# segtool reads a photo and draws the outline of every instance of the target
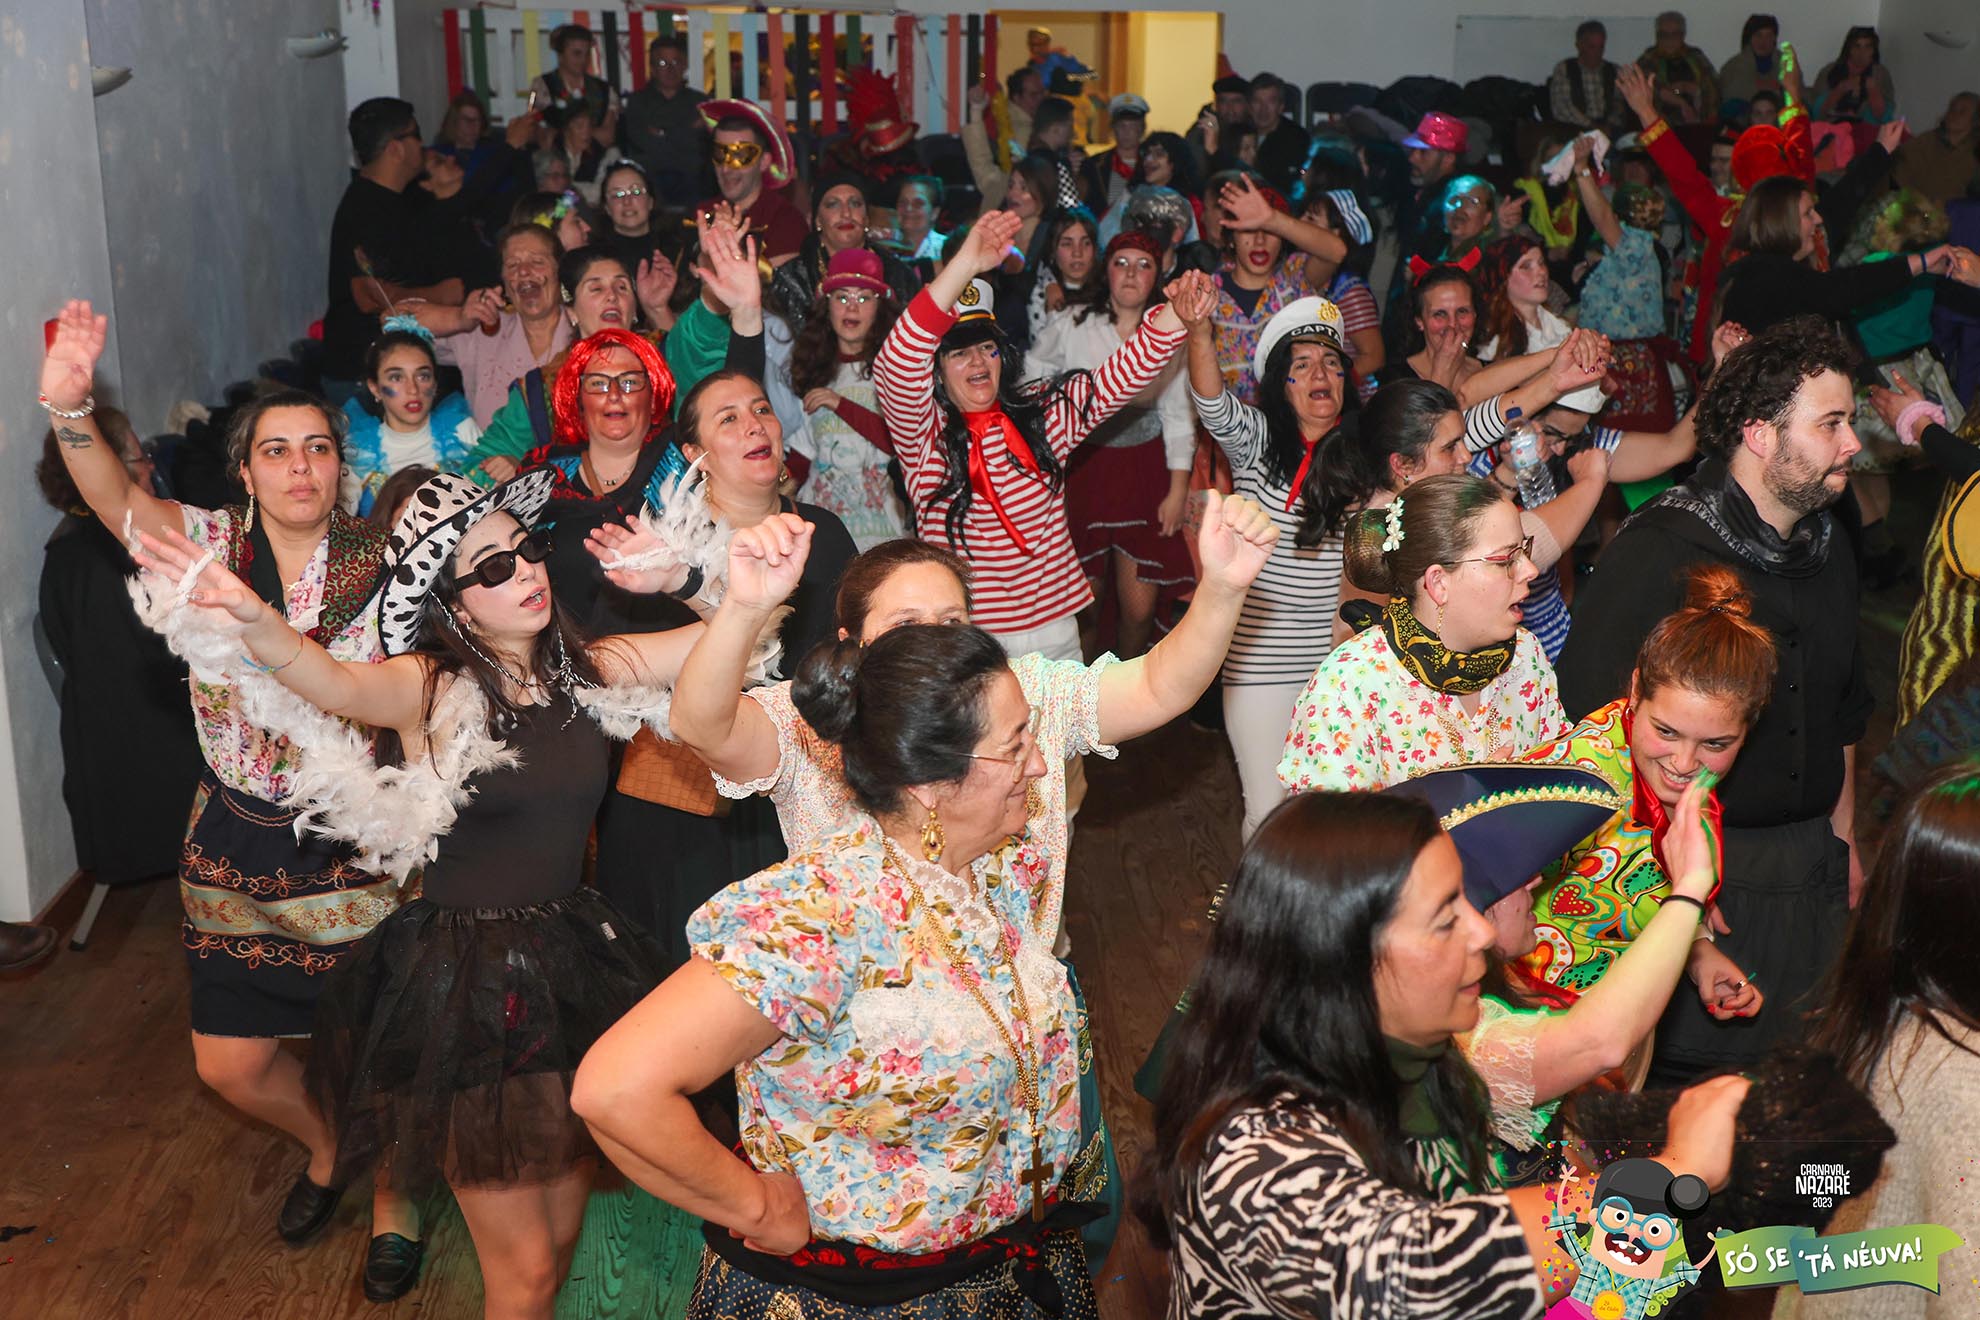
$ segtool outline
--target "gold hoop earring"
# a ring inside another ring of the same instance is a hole
[[[939,863],[945,849],[946,841],[943,828],[935,809],[931,806],[928,810],[928,817],[922,828],[921,840],[924,857],[931,863]]]

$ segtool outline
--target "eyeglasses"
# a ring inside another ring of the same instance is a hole
[[[479,562],[471,572],[452,581],[453,588],[458,591],[477,585],[492,588],[510,581],[515,574],[519,557],[533,564],[542,564],[553,547],[552,536],[548,530],[529,533],[515,548],[500,551]]]
[[[1516,574],[1519,563],[1523,560],[1531,562],[1534,537],[1529,535],[1523,538],[1513,552],[1505,557],[1475,557],[1450,561],[1446,566],[1451,567],[1466,563],[1477,562],[1502,570],[1509,579]]]
[[[660,69],[679,69],[684,67],[684,61],[666,57],[658,57],[653,60],[653,67]]]
[[[831,301],[841,307],[853,307],[864,306],[875,300],[877,295],[871,292],[852,290],[838,290],[829,295]]]
[[[641,186],[634,186],[626,188],[612,190],[606,195],[613,200],[622,200],[647,196],[647,190]]]
[[[1019,752],[1013,756],[1001,756],[977,753],[964,753],[970,759],[1006,763],[1012,766],[1012,783],[1022,782],[1025,776],[1024,771],[1037,747],[1037,733],[1040,720],[1039,707],[1031,706],[1026,727],[1021,737]]]
[[[713,163],[718,166],[730,168],[746,168],[756,162],[763,154],[764,148],[753,142],[715,144],[711,153]]]
[[[993,340],[980,343],[952,351],[944,355],[945,360],[954,360],[968,364],[986,363],[998,360],[1000,354],[997,346]]]
[[[615,389],[626,396],[642,393],[648,389],[650,381],[646,372],[638,371],[615,376],[587,373],[580,376],[579,385],[582,393],[598,395],[610,395]]]

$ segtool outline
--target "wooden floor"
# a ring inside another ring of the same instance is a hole
[[[0,980],[0,1314],[5,1320],[394,1317],[460,1320],[480,1315],[480,1283],[471,1246],[458,1215],[444,1198],[427,1205],[428,1267],[417,1291],[388,1309],[365,1303],[358,1285],[369,1208],[353,1193],[324,1237],[300,1251],[283,1246],[272,1231],[275,1209],[302,1163],[298,1148],[273,1132],[248,1125],[207,1094],[194,1076],[187,1036],[185,971],[177,940],[178,895],[165,884],[113,894],[87,952],[62,951],[40,969]],[[1240,806],[1234,770],[1223,737],[1179,723],[1127,748],[1118,762],[1088,761],[1091,790],[1075,829],[1067,920],[1090,1004],[1107,1111],[1125,1168],[1132,1168],[1148,1142],[1148,1108],[1131,1090],[1131,1077],[1188,976],[1205,938],[1207,900],[1235,857]],[[578,1262],[559,1302],[560,1317],[679,1317],[697,1251],[692,1227],[642,1193],[605,1186],[594,1197]],[[1164,1310],[1164,1264],[1130,1224],[1100,1285],[1106,1320],[1151,1320]],[[1862,630],[1874,688],[1887,704],[1909,595],[1903,588],[1866,600]],[[1889,736],[1886,706],[1863,749],[1864,765]],[[55,916],[72,922],[79,896]]]

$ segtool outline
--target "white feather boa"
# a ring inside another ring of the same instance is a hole
[[[520,766],[521,755],[488,733],[487,699],[474,681],[450,682],[428,718],[428,752],[409,765],[377,767],[369,739],[359,728],[319,709],[249,662],[240,643],[244,628],[220,613],[191,606],[190,595],[213,554],[208,550],[174,583],[148,571],[131,577],[128,587],[139,618],[161,636],[201,682],[233,689],[235,708],[244,720],[285,738],[302,754],[287,804],[298,808],[297,837],[306,830],[354,845],[360,866],[402,881],[437,857],[439,843],[473,795],[472,779],[489,770]],[[660,517],[641,516],[665,541],[668,561],[698,564],[719,598],[731,529],[708,512],[705,493],[693,470],[671,487]],[[643,726],[670,740],[671,685],[624,685],[579,689],[572,695],[608,736],[627,740]],[[789,609],[776,610],[760,634],[745,675],[746,688],[769,683],[782,651],[779,629]],[[301,632],[316,625],[313,615],[290,621]]]

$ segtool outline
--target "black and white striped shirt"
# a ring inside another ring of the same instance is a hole
[[[1209,1141],[1202,1170],[1172,1231],[1170,1320],[1276,1320],[1281,1317],[1327,1317],[1331,1320],[1524,1320],[1542,1315],[1544,1304],[1533,1260],[1511,1203],[1502,1195],[1461,1196],[1445,1202],[1429,1201],[1378,1180],[1334,1125],[1313,1106],[1288,1095],[1268,1107],[1240,1110]]]

